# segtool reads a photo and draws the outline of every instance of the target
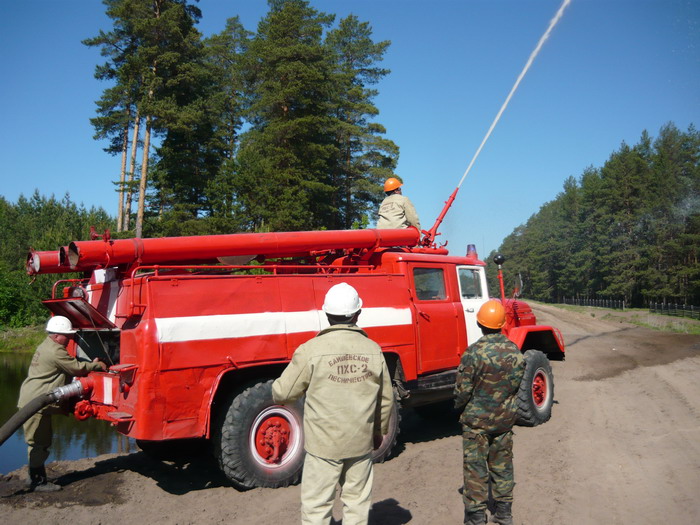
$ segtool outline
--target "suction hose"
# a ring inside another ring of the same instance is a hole
[[[25,405],[0,428],[0,446],[31,417],[43,408],[62,399],[77,396],[83,394],[83,384],[79,381],[75,381],[67,385],[55,389],[47,393],[37,397]]]

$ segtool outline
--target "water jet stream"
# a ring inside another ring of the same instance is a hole
[[[528,60],[495,118],[470,163],[456,188],[460,187],[474,164],[482,149],[502,115],[519,85],[540,51],[544,43],[549,37],[553,29],[561,18],[566,7],[570,4],[571,0],[564,0],[556,14],[551,21],[547,29],[540,39],[537,45],[531,54]]]
[[[531,54],[526,64],[517,79],[500,110],[494,120],[462,177],[458,185],[445,203],[443,209],[430,230],[422,232],[424,235],[421,241],[421,245],[426,246],[432,246],[438,233],[437,231],[445,216],[454,201],[459,190],[464,180],[474,164],[482,149],[509,103],[520,83],[534,61],[543,45],[562,16],[565,9],[572,0],[563,0],[562,4],[535,48]]]

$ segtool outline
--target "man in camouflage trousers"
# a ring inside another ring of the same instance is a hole
[[[512,450],[513,440],[512,428],[517,417],[517,394],[525,369],[523,356],[517,346],[500,332],[505,322],[505,311],[500,301],[490,300],[481,307],[477,315],[477,321],[483,333],[483,337],[469,347],[463,355],[458,369],[455,390],[455,407],[463,410],[460,420],[463,427],[463,449],[465,525],[486,524],[486,512],[488,501],[488,486],[490,480],[495,509],[494,521],[501,525],[513,525],[511,509],[513,498],[514,479]]]

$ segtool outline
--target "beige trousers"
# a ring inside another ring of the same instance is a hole
[[[343,504],[343,525],[367,525],[370,506],[373,480],[373,467],[370,454],[364,456],[339,460],[324,459],[306,452],[301,487],[301,521],[303,525],[327,525],[331,522],[333,504],[335,499],[336,484],[340,485],[340,498]]]

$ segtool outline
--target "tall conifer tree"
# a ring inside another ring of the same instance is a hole
[[[200,36],[194,25],[201,15],[200,11],[185,0],[104,0],[108,16],[113,20],[114,28],[110,33],[101,32],[99,36],[85,41],[86,45],[101,45],[104,55],[111,58],[104,67],[111,71],[110,76],[116,80],[121,91],[132,97],[122,106],[145,121],[137,216],[135,230],[136,236],[141,236],[145,211],[149,169],[150,147],[153,132],[163,133],[170,129],[183,129],[197,117],[190,112],[180,111],[184,100],[192,96],[191,88],[196,69],[193,65],[199,56],[201,48]]]
[[[380,185],[386,178],[393,175],[398,156],[398,147],[391,141],[381,136],[385,133],[385,128],[371,119],[380,113],[372,101],[379,91],[368,86],[376,85],[389,71],[378,66],[391,42],[385,41],[376,43],[371,39],[372,31],[368,22],[360,22],[356,16],[351,15],[341,21],[337,28],[329,32],[325,42],[335,58],[333,103],[334,133],[338,157],[333,164],[332,183],[336,190],[333,194],[333,206],[339,213],[335,214],[334,228],[348,228],[367,223],[374,214],[382,196]]]
[[[248,56],[251,103],[249,117],[251,128],[242,137],[239,157],[240,171],[234,183],[236,192],[251,229],[291,230],[310,229],[324,224],[332,212],[330,204],[333,187],[330,183],[329,166],[334,154],[334,145],[329,134],[329,102],[332,89],[331,63],[322,42],[323,31],[333,20],[333,16],[317,12],[304,0],[270,1],[270,12],[259,24],[257,34],[251,43]]]

